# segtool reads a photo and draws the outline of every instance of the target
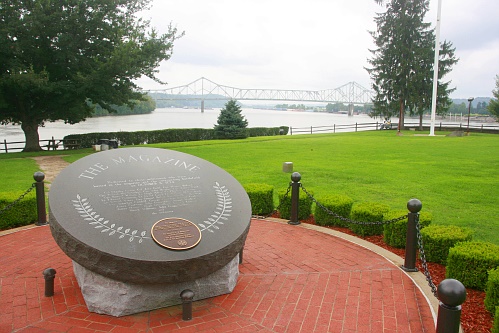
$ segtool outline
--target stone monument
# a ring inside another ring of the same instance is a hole
[[[117,316],[127,315],[182,303],[179,294],[186,289],[194,290],[196,300],[229,293],[234,289],[238,275],[239,255],[243,249],[251,219],[251,204],[245,191],[235,178],[214,164],[191,155],[171,150],[151,148],[121,148],[92,154],[71,164],[59,174],[52,184],[49,199],[50,227],[54,238],[59,246],[73,261],[74,271],[89,311]]]

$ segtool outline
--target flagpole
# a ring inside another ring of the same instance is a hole
[[[436,27],[435,48],[434,68],[433,85],[432,101],[431,110],[431,116],[430,137],[435,135],[434,131],[435,123],[436,108],[437,98],[438,76],[439,58],[440,40],[439,42],[440,36],[441,8],[442,0],[438,0],[437,21]]]

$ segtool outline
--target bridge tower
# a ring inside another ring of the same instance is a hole
[[[352,103],[351,102],[348,106],[348,116],[353,116],[354,110],[354,104]]]
[[[205,103],[204,99],[202,100],[201,101],[201,113],[204,113],[204,101]]]

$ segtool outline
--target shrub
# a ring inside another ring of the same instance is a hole
[[[252,128],[247,128],[249,138],[250,137],[270,136],[274,136],[281,135],[281,128],[283,131],[283,135],[288,132],[287,131],[281,127],[274,127],[270,128],[262,127],[254,127]]]
[[[38,219],[36,196],[34,189],[22,199],[7,210],[2,213],[0,221],[0,230],[5,230],[31,224],[37,221]],[[0,193],[0,209],[4,208],[19,198],[22,193],[16,193]]]
[[[406,240],[408,219],[406,217],[405,219],[395,222],[390,223],[383,226],[383,230],[384,242],[389,245],[398,248],[405,248],[406,244]],[[389,221],[408,214],[407,210],[392,210],[384,215],[384,221]],[[421,212],[419,218],[420,227],[422,228],[427,226],[431,223],[432,217],[431,213],[427,212]]]
[[[480,290],[484,290],[488,279],[487,275],[489,270],[499,267],[499,246],[491,243],[474,241],[472,242],[462,242],[458,243],[452,248],[450,248],[447,260],[446,277],[456,279],[463,283],[463,286]]]
[[[298,220],[304,220],[309,218],[312,212],[312,200],[307,194],[300,190],[299,193],[299,199]],[[286,190],[280,190],[278,194],[280,206],[279,210],[281,218],[286,219],[290,219],[291,215],[291,190],[285,199]],[[310,194],[313,195],[313,192],[309,191]]]
[[[118,132],[103,132],[80,134],[73,134],[65,136],[63,140],[77,140],[81,148],[90,148],[101,139],[116,140],[122,146],[130,146],[135,145],[174,142],[199,141],[215,139],[215,129],[189,128],[186,129],[168,129],[148,131],[126,132],[122,131]],[[279,135],[282,128],[285,135],[290,128],[281,126],[282,127],[264,128],[246,128],[248,135],[252,137],[261,136],[275,136]]]
[[[486,294],[485,298],[484,303],[486,309],[493,314],[495,309],[499,306],[499,268],[489,270],[488,275],[488,279],[486,285]],[[498,320],[496,315],[496,321]]]
[[[316,198],[318,199],[316,200],[325,207],[334,213],[349,219],[353,203],[353,200],[349,197],[345,195],[330,195],[332,194]],[[331,215],[326,211],[320,207],[316,206],[314,215],[316,223],[320,225],[327,226],[338,226],[345,227],[349,225],[347,223]]]
[[[192,129],[169,129],[149,131],[125,132],[105,132],[81,134],[73,134],[64,137],[64,140],[77,140],[79,143],[81,148],[90,148],[101,139],[117,140],[120,145],[127,146],[145,144],[173,142],[198,141],[215,139],[215,131],[212,129],[190,128]]]
[[[247,184],[243,186],[247,193],[251,202],[252,210],[252,215],[263,215],[271,213],[274,209],[273,200],[274,187],[270,185],[266,184],[259,184],[253,183],[251,184]]]
[[[349,228],[356,234],[361,236],[380,235],[383,233],[383,224],[365,224],[363,223],[370,222],[382,222],[384,214],[386,214],[390,209],[388,205],[374,202],[365,202],[354,205],[351,212],[351,219],[355,221],[362,222],[363,224],[358,224],[350,223]]]
[[[434,226],[429,226],[421,230],[422,239],[427,261],[439,263],[445,266],[449,251],[456,243],[460,242],[471,241],[473,233],[472,229],[454,226],[432,225]]]

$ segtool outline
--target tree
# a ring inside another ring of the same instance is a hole
[[[333,103],[328,103],[326,106],[326,111],[329,112],[337,112],[343,110],[347,110],[348,108],[342,103],[337,103],[331,104]]]
[[[487,108],[490,113],[495,116],[498,121],[499,119],[499,75],[496,75],[496,89],[492,91],[493,95],[495,99],[491,99],[489,103]]]
[[[227,139],[235,139],[246,138],[248,135],[246,130],[248,123],[246,119],[241,114],[241,109],[236,100],[231,99],[226,103],[224,108],[221,111],[217,121],[217,125],[214,126],[215,133],[218,138]]]
[[[378,30],[371,32],[377,49],[371,50],[373,58],[367,60],[371,67],[366,69],[370,75],[373,81],[372,85],[374,92],[372,116],[390,117],[399,114],[399,132],[404,124],[404,116],[407,110],[412,114],[419,114],[421,123],[423,112],[431,108],[431,102],[433,79],[434,44],[435,38],[434,32],[429,23],[422,22],[428,10],[429,0],[389,0],[386,5],[386,12],[377,14],[375,20]],[[441,82],[440,79],[451,70],[453,64],[457,63],[451,43],[446,41],[440,47],[439,79],[437,92],[438,109],[440,113],[445,112],[451,103],[448,96],[454,89],[449,88],[450,82]],[[384,0],[374,0],[379,4],[383,4]]]
[[[135,100],[144,100],[144,95],[133,81],[143,75],[161,83],[155,76],[159,62],[170,59],[174,40],[181,36],[176,29],[170,26],[168,32],[161,35],[151,28],[149,21],[138,18],[137,14],[148,7],[151,0],[15,0],[0,0],[0,102],[0,123],[5,124],[20,124],[26,139],[25,151],[40,151],[38,129],[47,121],[61,120],[72,125],[84,120],[92,114],[94,104],[111,111],[111,105],[133,105]]]

